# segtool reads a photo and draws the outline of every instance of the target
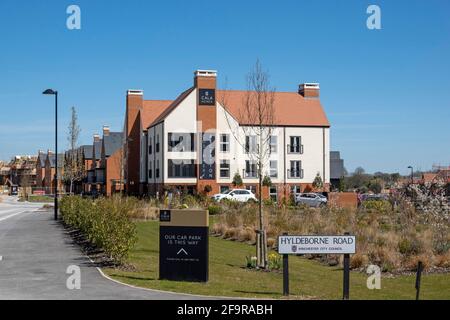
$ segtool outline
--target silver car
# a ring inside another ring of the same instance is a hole
[[[295,202],[297,205],[302,204],[304,204],[310,207],[318,207],[325,206],[327,203],[327,198],[324,196],[320,194],[314,193],[300,193],[295,195]]]

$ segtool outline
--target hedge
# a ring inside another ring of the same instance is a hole
[[[129,251],[137,241],[137,233],[135,224],[130,219],[131,213],[136,210],[137,200],[118,197],[108,198],[102,198],[94,200],[84,198],[77,196],[66,196],[61,200],[60,207],[61,216],[65,224],[82,232],[90,243],[103,250],[116,263],[121,264],[127,258]]]

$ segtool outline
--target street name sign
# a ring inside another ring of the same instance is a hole
[[[356,236],[344,235],[346,236],[280,236],[278,240],[278,250],[279,254],[356,254]]]
[[[160,210],[160,246],[159,273],[160,279],[179,281],[207,282],[209,273],[209,255],[208,248],[209,226],[209,216],[207,210]]]

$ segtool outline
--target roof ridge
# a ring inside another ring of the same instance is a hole
[[[147,128],[149,128],[160,122],[166,118],[181,102],[183,102],[186,97],[194,90],[196,90],[194,86],[184,91],[174,100],[173,101],[170,106],[161,113]]]
[[[222,91],[239,92],[256,92],[255,90],[251,90],[237,89],[219,89],[216,91]],[[285,93],[296,94],[300,94],[296,91],[276,91],[275,89],[274,93]]]

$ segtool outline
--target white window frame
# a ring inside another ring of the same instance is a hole
[[[228,160],[222,159],[224,160],[220,160],[219,173],[219,177],[223,179],[226,179],[231,177],[231,165],[229,160]],[[226,176],[222,176],[222,171],[228,171],[228,174]],[[223,168],[222,165],[228,165],[228,168]]]
[[[269,137],[270,153],[272,154],[276,154],[278,151],[278,136],[273,135]],[[273,141],[274,140],[276,141]]]
[[[269,163],[269,177],[272,178],[278,178],[278,160],[270,160]],[[272,165],[275,164],[275,167]]]
[[[220,134],[220,152],[223,153],[229,153],[231,148],[230,147],[230,134]],[[223,141],[223,137],[226,137],[226,141]]]

